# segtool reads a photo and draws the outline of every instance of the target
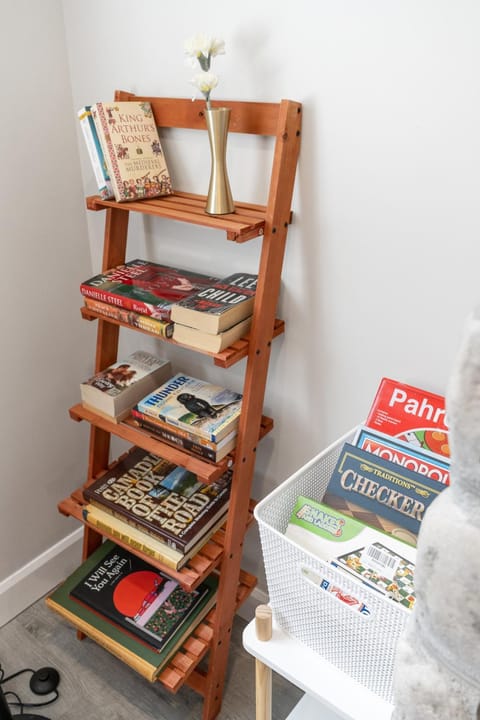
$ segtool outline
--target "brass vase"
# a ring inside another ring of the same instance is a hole
[[[220,215],[234,212],[234,206],[226,166],[226,155],[229,121],[231,112],[230,108],[221,107],[205,110],[205,115],[211,154],[211,170],[207,201],[205,212],[214,215]]]

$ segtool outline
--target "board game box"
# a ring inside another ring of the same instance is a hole
[[[374,589],[407,609],[413,608],[415,602],[414,579],[416,552],[415,548],[372,527],[314,500],[301,496],[297,500],[287,527],[286,536],[302,547],[333,566],[349,574],[369,587]],[[359,605],[358,610],[364,614],[368,614],[368,609]],[[332,591],[323,584],[324,589]]]
[[[333,508],[405,541],[415,545],[421,522],[428,507],[446,485],[368,452],[346,442],[342,449],[323,498],[323,502]]]
[[[368,452],[426,476],[448,486],[450,475],[450,463],[447,458],[419,449],[414,445],[376,431],[360,425],[353,441],[354,445]]]
[[[448,439],[448,426],[446,418],[445,397],[387,378],[382,378],[365,423],[365,425],[383,433],[393,436],[414,446],[445,457],[450,457],[450,451]]]

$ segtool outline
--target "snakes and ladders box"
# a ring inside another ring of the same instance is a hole
[[[344,443],[333,472],[329,480],[322,502],[340,512],[389,534],[398,539],[415,545],[422,520],[430,504],[446,486],[424,474],[419,473],[348,443]]]
[[[380,383],[365,423],[369,427],[381,432],[395,437],[410,444],[415,447],[446,457],[450,457],[449,439],[444,397],[440,395],[384,377]]]
[[[354,577],[358,580],[408,609],[413,608],[415,602],[414,585],[414,577],[416,549],[410,545],[312,499],[300,496],[297,500],[287,527],[286,536],[305,549],[333,566]],[[337,585],[333,588],[327,578],[318,577],[317,581],[320,587],[327,592],[334,592],[339,599],[354,607],[362,614],[369,614],[369,607],[350,594],[346,596]]]

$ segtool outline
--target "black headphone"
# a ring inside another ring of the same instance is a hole
[[[21,707],[21,713],[25,707],[41,707],[49,705],[56,701],[59,696],[57,688],[60,681],[60,676],[58,671],[54,667],[46,666],[36,670],[29,668],[25,668],[6,677],[4,675],[4,671],[0,666],[0,686],[8,681],[26,672],[32,672],[29,684],[31,690],[34,694],[43,695],[54,693],[54,697],[43,702],[35,703],[30,703],[22,702],[17,694],[12,691],[4,691],[4,695],[13,695],[17,700],[7,704]]]

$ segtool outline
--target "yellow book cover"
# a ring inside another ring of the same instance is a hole
[[[120,202],[132,200],[138,200],[172,194],[171,181],[150,103],[146,102],[126,101],[114,102],[99,102],[92,106],[92,114],[104,154],[116,200]]]

